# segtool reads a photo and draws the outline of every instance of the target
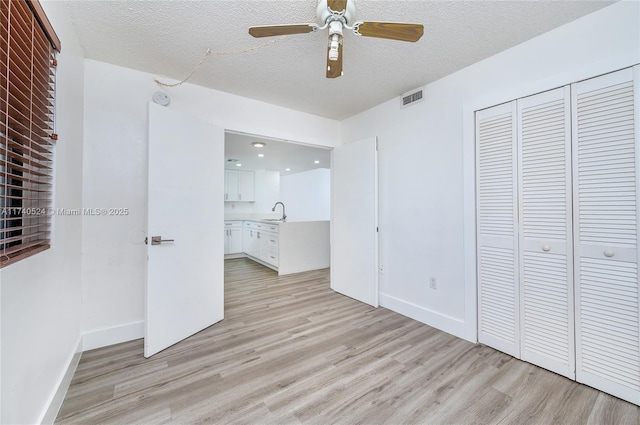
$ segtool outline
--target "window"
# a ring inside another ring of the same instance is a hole
[[[0,0],[0,257],[0,268],[49,248],[52,212],[54,143],[57,138],[54,131],[55,52],[60,50],[60,43],[37,0]]]

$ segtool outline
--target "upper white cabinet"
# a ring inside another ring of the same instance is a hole
[[[250,171],[230,170],[225,170],[225,201],[242,202],[250,202],[255,201],[254,184],[254,172]]]
[[[237,201],[239,192],[239,171],[225,170],[225,201]]]
[[[238,171],[239,175],[239,179],[238,198],[239,201],[255,201],[254,184],[254,172],[250,171]]]

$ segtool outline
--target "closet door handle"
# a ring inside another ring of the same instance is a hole
[[[609,258],[613,257],[615,253],[613,249],[611,248],[606,248],[604,252],[604,256]]]
[[[542,246],[542,251],[547,252],[549,252],[551,249],[552,248],[548,245],[546,244]]]

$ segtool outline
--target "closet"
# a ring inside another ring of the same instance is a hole
[[[478,337],[480,342],[552,371],[640,405],[640,320],[638,262],[638,179],[640,131],[640,65],[476,112],[476,167],[478,290]]]

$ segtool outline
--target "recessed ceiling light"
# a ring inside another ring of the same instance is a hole
[[[260,153],[259,155],[258,153],[258,157],[264,157],[264,154]]]
[[[314,162],[315,164],[319,164],[321,162],[319,160],[315,160]]]
[[[286,168],[285,171],[290,171],[290,168]]]
[[[253,146],[257,148],[261,148],[265,146],[266,144],[262,142],[253,142],[252,145]]]
[[[237,163],[236,165],[237,167],[241,167],[243,165],[241,163]]]

